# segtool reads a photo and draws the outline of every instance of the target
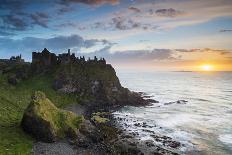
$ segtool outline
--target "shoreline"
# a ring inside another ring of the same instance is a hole
[[[84,138],[85,143],[81,144],[71,141],[68,139],[58,141],[54,143],[35,142],[33,146],[33,152],[35,155],[44,154],[55,154],[57,155],[62,154],[63,150],[65,150],[70,154],[103,154],[125,154],[132,155],[139,154],[137,155],[150,154],[156,154],[175,155],[179,154],[177,152],[163,148],[159,145],[154,144],[153,140],[147,140],[143,141],[138,138],[138,133],[134,132],[129,132],[119,124],[121,120],[122,122],[122,118],[117,117],[112,113],[119,110],[126,105],[117,106],[113,107],[104,107],[98,108],[91,106],[87,106],[79,104],[74,104],[63,108],[66,110],[71,111],[78,115],[84,115],[85,119],[93,125],[99,133],[94,135],[93,139],[99,139],[96,141],[91,140],[89,141]],[[164,146],[168,144],[171,147],[176,148],[180,146],[180,142],[174,141],[169,137],[162,135],[157,135],[157,133],[154,133],[154,139],[161,142]],[[105,123],[99,123],[90,119],[94,113],[99,113],[101,117],[108,119],[109,121]],[[144,101],[153,102],[157,103],[157,101],[151,99],[147,96],[143,97]],[[142,92],[138,94],[142,96]]]

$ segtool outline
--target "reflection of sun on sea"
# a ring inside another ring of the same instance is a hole
[[[213,70],[213,66],[211,65],[202,65],[201,68],[202,71],[212,71]]]

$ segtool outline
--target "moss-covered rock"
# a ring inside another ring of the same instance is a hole
[[[84,119],[82,116],[78,116],[71,112],[59,109],[49,100],[43,92],[38,91],[37,90],[32,97],[32,101],[31,102],[25,111],[21,124],[24,130],[25,131],[30,134],[34,136],[36,139],[47,142],[52,142],[56,140],[57,139],[66,137],[75,138],[77,137],[78,131],[79,128],[81,123]]]
[[[109,121],[109,119],[105,118],[100,116],[94,115],[91,119],[96,122],[99,123],[105,123]]]
[[[110,121],[109,119],[104,116],[106,116],[110,114],[111,113],[105,112],[95,112],[97,113],[93,113],[92,116],[91,120],[98,124],[101,123],[106,123]]]

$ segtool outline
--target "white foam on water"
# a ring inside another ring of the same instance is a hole
[[[225,144],[227,144],[228,146],[228,143],[231,148],[232,146],[232,134],[226,134],[222,135],[219,135],[219,140]]]
[[[176,115],[171,115],[164,119],[159,120],[155,121],[161,126],[168,127],[173,127],[178,126],[188,123],[195,121],[191,118],[191,115],[185,114],[174,114]]]
[[[208,74],[195,72],[186,73],[180,72],[159,72],[139,74],[137,72],[131,73],[126,72],[119,76],[124,86],[136,91],[137,90],[153,96],[152,98],[159,101],[159,103],[155,103],[151,106],[143,108],[126,107],[121,111],[117,113],[117,117],[127,118],[126,122],[123,118],[121,124],[125,123],[131,126],[125,126],[125,130],[132,130],[139,133],[140,136],[147,140],[152,133],[144,131],[141,126],[133,125],[136,123],[140,123],[145,122],[152,127],[148,129],[158,134],[169,136],[185,145],[179,149],[184,152],[183,149],[186,148],[191,150],[191,143],[193,146],[194,150],[202,150],[208,154],[224,151],[229,154],[231,154],[231,149],[228,150],[228,146],[232,148],[231,120],[232,108],[231,100],[232,72],[224,73],[225,72]],[[182,99],[186,100],[189,102],[185,104],[164,104],[170,102]],[[215,147],[215,145],[222,146],[220,147]],[[220,134],[218,137],[214,136]]]

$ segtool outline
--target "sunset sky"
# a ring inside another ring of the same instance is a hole
[[[13,55],[17,55],[21,53],[25,60],[31,61],[31,51],[40,51],[45,47],[53,52],[58,53],[66,52],[68,48],[77,55],[94,56],[105,57],[108,62],[113,64],[116,68],[129,69],[154,70],[209,70],[232,71],[232,0],[122,0],[50,0],[49,2],[45,0],[0,0],[0,58],[8,58]]]

